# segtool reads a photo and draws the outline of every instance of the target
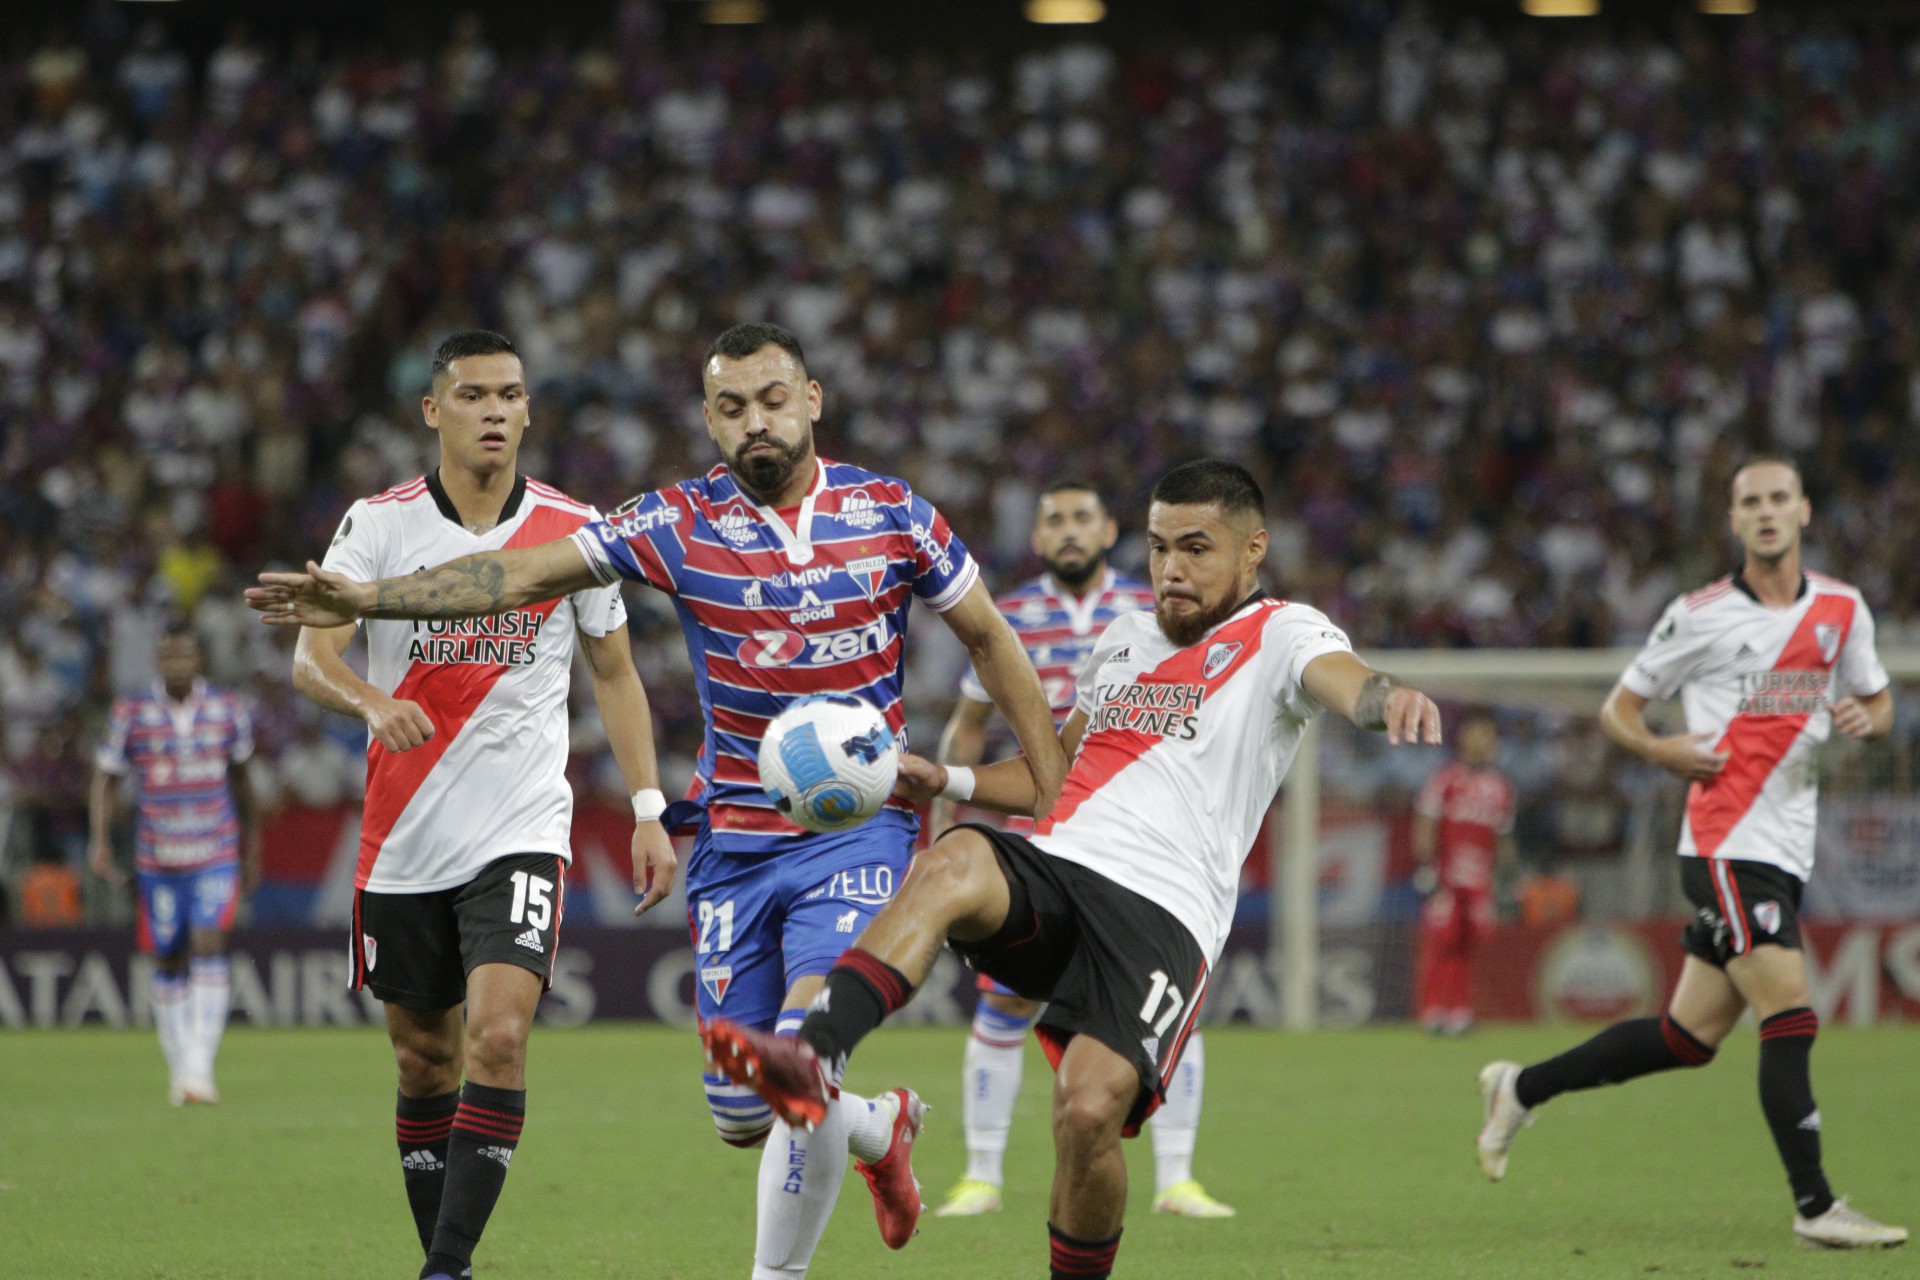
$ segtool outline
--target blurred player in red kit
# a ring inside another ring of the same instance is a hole
[[[1466,720],[1460,729],[1458,757],[1440,768],[1426,783],[1417,799],[1414,832],[1415,882],[1425,895],[1418,986],[1418,1011],[1421,1024],[1435,1033],[1463,1034],[1473,1023],[1472,986],[1474,952],[1494,926],[1494,877],[1499,867],[1512,865],[1515,800],[1512,785],[1493,763],[1499,744],[1496,723],[1482,712]]]

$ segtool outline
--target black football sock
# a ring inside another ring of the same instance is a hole
[[[1563,1054],[1523,1069],[1515,1082],[1516,1097],[1523,1107],[1533,1108],[1564,1092],[1621,1083],[1658,1071],[1704,1065],[1713,1059],[1716,1050],[1704,1044],[1667,1016],[1629,1020],[1617,1023]]]
[[[816,1050],[836,1080],[854,1046],[889,1015],[907,1002],[913,989],[905,975],[866,951],[850,947],[827,975],[824,989],[799,1029],[798,1036]]]
[[[1807,1007],[1785,1010],[1762,1021],[1760,1027],[1759,1090],[1762,1107],[1789,1179],[1799,1215],[1808,1218],[1818,1217],[1835,1202],[1822,1169],[1820,1117],[1810,1086],[1810,1055],[1819,1025],[1816,1014]]]
[[[1067,1234],[1049,1222],[1051,1280],[1104,1280],[1111,1275],[1122,1232],[1117,1232],[1110,1238],[1094,1241],[1080,1239]]]
[[[430,1248],[439,1213],[447,1165],[450,1132],[460,1096],[458,1090],[439,1095],[417,1098],[398,1093],[396,1105],[396,1132],[406,1193],[424,1251]]]
[[[451,1127],[445,1184],[437,1223],[422,1277],[443,1271],[456,1276],[471,1263],[472,1254],[502,1190],[511,1159],[520,1137],[525,1111],[525,1092],[466,1082]]]

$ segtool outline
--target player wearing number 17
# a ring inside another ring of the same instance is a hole
[[[982,826],[957,826],[918,857],[903,888],[831,971],[795,1042],[715,1022],[705,1029],[710,1052],[735,1080],[748,1082],[789,1120],[829,1117],[844,1104],[831,1090],[853,1047],[923,984],[943,945],[1023,997],[1050,1002],[1036,1030],[1058,1070],[1053,1099],[1056,1166],[1049,1213],[1053,1277],[1107,1277],[1117,1252],[1126,1197],[1127,1168],[1118,1143],[1158,1107],[1192,1034],[1232,918],[1240,868],[1312,717],[1328,707],[1398,743],[1440,742],[1440,714],[1426,696],[1366,667],[1352,652],[1346,636],[1316,609],[1266,598],[1256,579],[1268,542],[1259,487],[1243,467],[1209,459],[1176,468],[1155,485],[1147,523],[1154,608],[1125,615],[1106,627],[1082,670],[1060,744],[1073,760],[1061,798],[1027,837]],[[1036,781],[1024,757],[970,770],[907,756],[900,789],[919,798],[938,794],[1009,814],[1033,808]]]
[[[264,576],[248,599],[270,619],[341,623],[359,617],[480,618],[628,577],[670,596],[681,618],[707,722],[688,815],[696,828],[686,881],[696,937],[699,1012],[771,1031],[794,1028],[840,953],[892,895],[904,874],[917,828],[909,806],[897,802],[852,831],[815,835],[786,820],[760,785],[757,763],[761,736],[786,706],[812,694],[852,694],[878,707],[896,734],[904,726],[901,685],[908,608],[915,599],[941,614],[968,649],[974,668],[1036,766],[1025,807],[1043,814],[1058,795],[1065,764],[1037,674],[989,595],[967,550],[935,509],[898,480],[815,456],[813,428],[823,413],[823,390],[807,373],[800,343],[778,326],[746,323],[718,336],[703,367],[706,424],[725,461],[702,477],[648,493],[559,541],[465,557],[434,571],[368,584],[326,573]],[[922,1207],[908,1159],[924,1106],[905,1089],[868,1101],[843,1091],[833,1122],[809,1128],[783,1125],[751,1090],[709,1073],[705,1089],[719,1136],[733,1146],[762,1147],[754,1275],[759,1280],[802,1277],[836,1201],[850,1154],[861,1161],[885,1241],[897,1249],[911,1237]]]
[[[288,613],[278,619],[305,624],[296,649],[295,684],[321,705],[366,720],[369,732],[367,784],[350,949],[354,984],[381,998],[399,1070],[396,1128],[405,1190],[426,1260],[421,1276],[462,1276],[505,1182],[524,1116],[527,1034],[557,951],[571,822],[567,702],[576,641],[585,655],[615,758],[635,799],[634,873],[646,907],[669,891],[675,855],[664,829],[647,700],[632,662],[622,601],[614,589],[585,584],[560,600],[530,601],[481,625],[427,626],[379,619],[367,625],[368,677],[362,680],[342,660],[355,634],[352,616]],[[489,549],[529,545],[564,536],[598,518],[593,509],[517,472],[517,447],[531,422],[521,358],[500,334],[470,330],[450,336],[436,352],[422,416],[439,437],[440,465],[432,472],[351,506],[326,556],[327,572],[372,578]]]

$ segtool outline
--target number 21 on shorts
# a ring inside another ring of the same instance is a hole
[[[704,955],[717,952],[726,953],[733,949],[735,904],[731,898],[717,904],[702,899],[695,906],[697,920],[697,954]]]
[[[510,921],[515,924],[526,924],[538,931],[546,930],[551,921],[553,905],[551,896],[554,885],[553,880],[533,875],[525,871],[513,871],[510,876],[513,892],[510,908]]]

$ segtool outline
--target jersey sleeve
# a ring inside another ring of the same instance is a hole
[[[674,568],[683,562],[685,551],[684,536],[691,523],[692,509],[680,490],[672,489],[648,492],[628,502],[608,516],[588,522],[571,535],[598,581],[605,587],[624,579],[643,583],[669,594],[678,592]]]
[[[937,510],[923,498],[909,494],[909,506],[912,525],[914,569],[913,591],[931,608],[943,612],[953,607],[979,579],[979,570],[968,550]]]
[[[1353,651],[1349,637],[1321,611],[1305,605],[1290,605],[1276,612],[1268,622],[1265,644],[1272,647],[1280,666],[1277,696],[1280,712],[1303,720],[1325,709],[1304,687],[1304,670],[1313,660],[1328,653]]]
[[[372,582],[388,575],[384,569],[385,547],[384,528],[365,499],[360,499],[351,505],[338,528],[322,562],[323,569],[339,573],[358,582]]]
[[[1674,601],[1659,620],[1643,648],[1620,678],[1620,684],[1629,691],[1651,702],[1670,698],[1690,676],[1703,643],[1692,623],[1691,612],[1682,599]]]
[[[110,709],[106,732],[96,750],[95,766],[103,772],[115,775],[125,775],[131,767],[126,754],[133,714],[132,703],[126,699],[117,699]]]
[[[1875,644],[1875,624],[1868,606],[1861,600],[1836,667],[1836,696],[1872,697],[1890,685],[1890,676],[1879,658]]]
[[[228,755],[231,764],[242,764],[251,759],[255,751],[255,740],[249,705],[243,697],[235,695],[231,697],[232,714]]]
[[[579,630],[589,637],[605,636],[625,625],[628,617],[617,580],[601,586],[589,588],[576,592],[570,597]],[[605,521],[600,513],[595,509],[585,529]],[[589,555],[589,564],[593,565],[593,558]]]

